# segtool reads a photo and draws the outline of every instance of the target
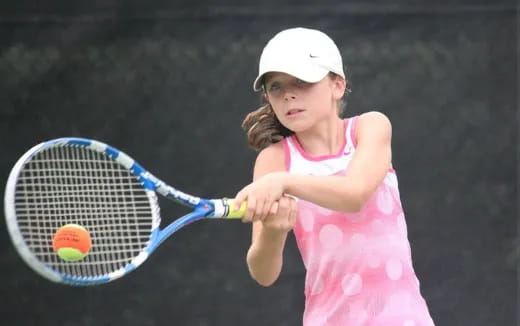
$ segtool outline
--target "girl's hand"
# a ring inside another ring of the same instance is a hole
[[[278,207],[280,205],[274,205],[282,196],[285,190],[285,186],[286,172],[276,172],[267,174],[240,190],[234,198],[235,209],[238,209],[243,201],[247,200],[247,209],[243,221],[245,222],[260,221],[265,219],[269,214],[273,215],[277,213]]]
[[[274,203],[275,207],[276,213],[273,214],[269,213],[262,222],[263,228],[267,231],[281,232],[286,233],[290,231],[294,226],[296,220],[297,210],[297,202],[295,198],[291,196],[283,195],[278,201]]]

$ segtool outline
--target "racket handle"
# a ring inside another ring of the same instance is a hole
[[[240,208],[237,210],[236,211],[234,205],[234,201],[233,199],[229,199],[229,211],[227,215],[228,218],[241,218],[244,216],[247,206],[247,202],[245,201],[242,202]]]
[[[214,211],[212,215],[205,217],[212,218],[224,218],[241,219],[245,214],[247,206],[247,201],[242,202],[241,206],[237,211],[234,207],[234,200],[229,198],[222,198],[220,199],[210,199],[213,203]]]

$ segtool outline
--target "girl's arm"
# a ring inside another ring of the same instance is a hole
[[[260,284],[264,286],[269,286],[273,284],[280,274],[283,263],[283,250],[288,232],[294,224],[296,213],[296,205],[293,198],[281,197],[279,201],[274,205],[278,206],[276,214],[265,217],[260,221],[254,222],[252,228],[252,243],[247,254],[247,263],[251,276]],[[285,165],[283,148],[279,142],[261,151],[256,160],[254,172],[254,180],[272,172],[285,170]]]
[[[391,123],[386,116],[378,112],[370,112],[362,115],[358,118],[356,130],[357,147],[348,168],[346,176],[334,176],[322,177],[291,175],[286,173],[282,176],[284,192],[327,208],[340,211],[353,212],[359,211],[381,183],[391,166]]]
[[[362,115],[358,118],[356,130],[357,147],[347,170],[346,176],[319,177],[284,174],[284,192],[327,208],[340,211],[353,212],[359,211],[381,183],[391,166],[392,154],[391,145],[392,127],[387,117],[380,112],[370,112]]]
[[[370,112],[361,115],[357,120],[356,133],[357,147],[347,171],[346,176],[310,176],[290,174],[286,172],[272,172],[259,177],[251,184],[242,189],[235,198],[235,205],[239,206],[242,200],[249,200],[245,218],[253,221],[262,220],[274,202],[284,194],[289,194],[299,198],[333,210],[349,212],[355,212],[359,211],[381,183],[391,166],[391,124],[386,116],[378,112]]]

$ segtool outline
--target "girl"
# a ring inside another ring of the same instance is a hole
[[[304,326],[384,325],[415,326],[434,325],[419,289],[419,283],[413,270],[405,220],[400,201],[396,175],[391,164],[391,124],[383,113],[371,112],[343,120],[340,116],[343,96],[348,91],[340,52],[332,39],[320,31],[302,28],[283,30],[269,41],[261,55],[258,76],[254,82],[255,91],[263,90],[267,104],[247,116],[243,125],[247,132],[250,145],[259,152],[254,169],[254,182],[244,188],[235,196],[236,208],[246,199],[248,204],[244,222],[253,221],[252,243],[247,256],[247,263],[252,277],[264,287],[276,282],[282,267],[282,254],[288,232],[293,229],[306,270]]]

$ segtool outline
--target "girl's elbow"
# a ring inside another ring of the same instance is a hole
[[[370,197],[370,194],[360,191],[355,193],[350,196],[350,200],[348,202],[348,206],[345,210],[346,212],[353,213],[357,213],[361,211],[367,202]]]
[[[255,281],[260,285],[264,287],[269,287],[275,283],[279,276],[280,272],[275,271],[263,268],[259,268],[259,263],[254,261],[250,250],[247,256],[247,264],[250,276]]]
[[[255,278],[253,275],[253,279],[260,285],[264,287],[269,287],[273,285],[276,281],[276,278],[272,279],[265,279]]]
[[[273,285],[276,281],[278,279],[278,275],[261,275],[258,273],[254,273],[254,272],[250,267],[250,270],[249,270],[251,278],[255,281],[260,285],[264,287],[269,287]]]
[[[361,182],[356,182],[350,181],[346,186],[342,195],[344,199],[342,204],[340,210],[349,213],[357,213],[361,211],[370,197],[370,192],[367,188],[365,184]]]
[[[353,213],[357,213],[361,211],[365,203],[365,202],[361,197],[359,198],[355,198],[351,204],[350,212]]]
[[[368,201],[372,195],[372,192],[370,191],[365,191],[363,192],[362,192],[358,195],[356,203],[356,213],[360,212],[365,206]]]

